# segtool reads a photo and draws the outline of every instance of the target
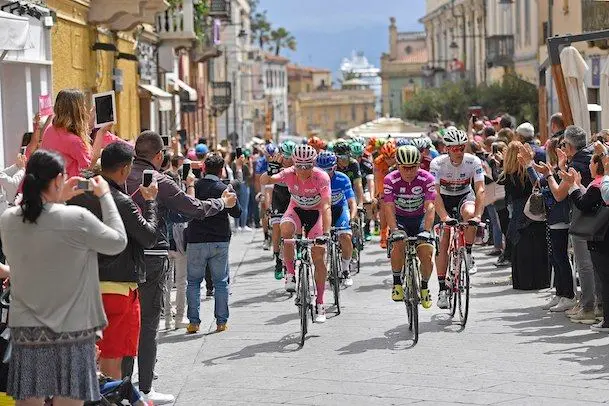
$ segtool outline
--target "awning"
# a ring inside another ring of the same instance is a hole
[[[0,11],[0,60],[6,53],[6,51],[23,50],[28,46],[29,22],[27,18]]]
[[[158,111],[172,111],[172,94],[165,91],[153,85],[145,84],[139,84],[139,87],[143,89],[148,92],[157,99],[158,105]]]
[[[166,76],[167,80],[171,82],[176,86],[187,92],[189,95],[189,101],[193,102],[197,101],[197,91],[181,80],[179,79],[175,73],[167,73]]]

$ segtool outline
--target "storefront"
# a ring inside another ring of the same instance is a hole
[[[0,168],[13,163],[20,147],[23,133],[27,131],[33,131],[33,118],[39,110],[39,95],[52,95],[52,74],[51,70],[52,62],[50,28],[54,25],[47,9],[34,5],[22,6],[17,2],[8,2],[0,0],[0,8],[6,12],[19,15],[28,19],[29,23],[29,31],[25,50],[8,51],[5,56],[0,62]]]

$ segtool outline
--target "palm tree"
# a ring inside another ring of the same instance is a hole
[[[251,30],[253,34],[254,40],[258,41],[259,47],[263,48],[266,43],[270,40],[271,24],[268,20],[267,15],[267,11],[265,10],[262,12],[255,12],[251,17]]]
[[[285,28],[281,27],[277,29],[270,32],[270,46],[274,51],[275,55],[278,56],[282,48],[287,48],[293,51],[296,51],[297,43],[295,37],[288,31]]]
[[[359,78],[359,75],[356,73],[352,71],[345,71],[347,72],[343,72],[343,76],[342,79],[338,79],[339,84],[340,82],[341,88],[342,88],[345,82],[349,81],[350,80]]]

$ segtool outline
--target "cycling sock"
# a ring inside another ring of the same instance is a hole
[[[422,280],[421,283],[421,289],[428,289],[428,281]]]
[[[284,261],[285,266],[288,274],[292,276],[296,275],[295,274],[295,266],[294,261]]]
[[[440,291],[446,290],[446,287],[445,276],[438,276],[439,288]]]
[[[401,270],[398,271],[392,271],[393,275],[393,281],[394,285],[402,285]]]
[[[472,252],[472,244],[467,244],[466,242],[466,247],[465,245],[466,251],[469,254],[473,253]]]
[[[323,283],[319,284],[316,284],[316,291],[317,295],[316,300],[316,304],[323,304],[324,302],[324,298],[325,284]]]
[[[345,272],[349,273],[350,267],[351,258],[346,258],[348,259],[342,258],[341,257],[341,262],[343,274]]]

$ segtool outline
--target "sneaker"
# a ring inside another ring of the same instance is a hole
[[[599,323],[591,325],[590,328],[592,330],[598,332],[609,332],[609,324],[606,324],[602,321],[599,322]]]
[[[602,320],[604,315],[603,312],[602,306],[598,305],[596,305],[594,309],[595,318],[599,321],[601,321]]]
[[[560,297],[558,296],[554,296],[553,298],[544,305],[542,307],[543,310],[550,310],[550,309],[558,304],[560,300]]]
[[[432,307],[432,303],[431,296],[429,290],[430,289],[421,289],[420,296],[421,294],[421,303],[423,307],[423,308],[428,309]]]
[[[367,241],[367,242],[371,241],[372,237],[373,236],[369,233],[366,233],[364,237],[365,241]]]
[[[576,314],[581,310],[581,303],[578,301],[576,305],[572,308],[569,310],[565,311],[565,314],[569,317],[571,317]]]
[[[237,227],[236,231],[238,232],[242,232],[243,231],[242,227]]]
[[[285,288],[286,292],[293,293],[296,291],[296,280],[295,275],[288,275],[286,279],[285,286]]]
[[[280,280],[283,279],[284,275],[283,264],[280,262],[276,262],[275,267],[275,271],[274,276],[276,280]]]
[[[488,253],[487,255],[490,256],[500,256],[502,254],[502,250],[500,249],[494,249],[494,250]]]
[[[352,279],[349,271],[344,271],[343,274],[343,282],[344,286],[349,287],[353,285],[353,281]]]
[[[496,261],[495,266],[498,267],[504,267],[511,266],[511,262],[509,259],[502,257],[501,257]]]
[[[582,308],[579,312],[571,317],[571,321],[575,323],[586,324],[592,324],[596,323],[596,319],[592,310],[587,311]]]
[[[267,251],[270,250],[270,241],[267,239],[265,239],[262,245],[263,250]]]
[[[227,324],[225,323],[223,324],[217,324],[216,333],[223,332],[227,330],[228,328]]]
[[[142,392],[142,396],[145,402],[151,403],[155,405],[160,405],[174,403],[175,399],[174,395],[169,394],[165,394],[157,392],[152,388],[148,394]]]
[[[448,300],[448,292],[445,290],[443,290],[439,292],[438,300],[437,304],[440,309],[448,309],[449,305]]]
[[[478,272],[476,264],[474,263],[469,270],[470,277],[472,275],[474,275]]]
[[[572,308],[575,306],[576,302],[574,299],[570,299],[563,297],[561,297],[556,305],[550,308],[550,312],[563,312]]]
[[[193,334],[199,332],[200,327],[199,324],[191,323],[189,323],[187,327],[187,333],[189,334]]]
[[[243,231],[248,232],[250,232],[255,231],[253,229],[248,226],[244,226],[246,227],[243,227]]]
[[[398,302],[400,302],[404,300],[404,293],[403,286],[400,284],[396,284],[393,286],[392,293],[392,300]]]
[[[317,304],[316,307],[316,311],[315,322],[318,323],[322,323],[326,322],[326,315],[325,308],[324,304]]]

